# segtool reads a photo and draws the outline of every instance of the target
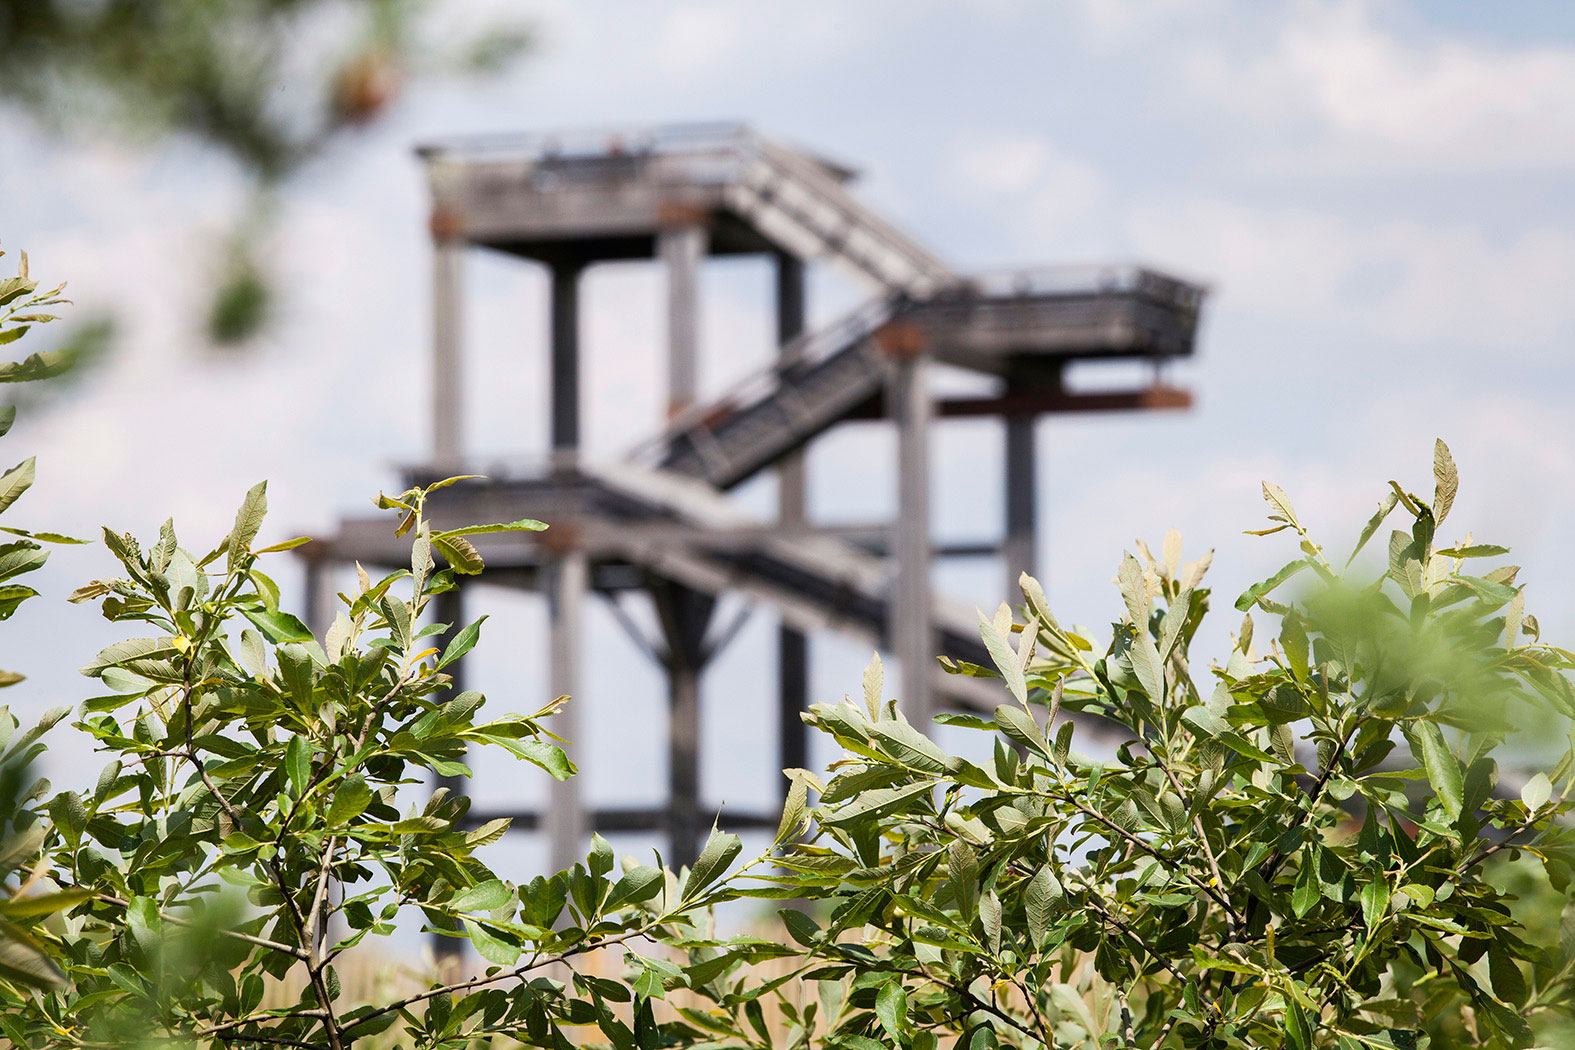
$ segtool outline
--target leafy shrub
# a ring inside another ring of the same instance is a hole
[[[423,622],[432,599],[483,565],[467,535],[542,528],[532,520],[433,532],[425,514],[432,487],[379,498],[411,541],[411,568],[375,581],[363,573],[321,641],[288,612],[259,559],[305,540],[253,549],[267,508],[264,485],[249,492],[229,533],[201,555],[181,547],[171,522],[149,543],[104,530],[122,574],[74,592],[132,631],[82,668],[101,688],[76,721],[109,759],[93,790],[55,792],[27,772],[60,708],[25,733],[0,709],[0,1031],[17,1047],[366,1045],[460,1048],[494,1036],[566,1050],[586,1025],[617,1050],[693,1047],[882,1048],[1319,1047],[1524,1046],[1571,1014],[1573,947],[1529,928],[1563,903],[1575,864],[1568,747],[1551,770],[1514,784],[1497,763],[1516,727],[1575,719],[1574,653],[1542,642],[1512,566],[1468,572],[1503,547],[1438,541],[1458,483],[1441,442],[1430,501],[1393,486],[1342,565],[1331,562],[1277,487],[1265,484],[1273,533],[1294,535],[1298,557],[1235,601],[1245,617],[1223,662],[1195,670],[1190,652],[1210,605],[1207,556],[1183,566],[1179,538],[1122,560],[1117,577],[1125,609],[1104,652],[1054,619],[1036,582],[1023,578],[1022,624],[1007,606],[980,627],[997,667],[953,670],[1003,679],[1009,699],[990,718],[950,714],[939,721],[991,734],[988,759],[955,756],[906,721],[872,663],[861,703],[815,706],[806,719],[846,749],[825,778],[795,769],[772,860],[735,867],[741,841],[715,831],[693,867],[677,873],[615,856],[599,836],[583,865],[515,885],[477,855],[506,825],[467,822],[468,800],[444,791],[400,808],[428,777],[463,774],[469,747],[496,746],[558,778],[574,772],[537,714],[482,720],[480,694],[454,691],[447,669],[477,644],[481,626]],[[338,963],[415,913],[428,930],[468,940],[487,967],[365,1002],[344,996]],[[780,913],[789,938],[714,935],[711,908],[741,898],[805,902]],[[0,620],[35,592],[10,580],[41,564],[53,535],[8,528],[0,553]],[[0,339],[10,343],[59,292],[38,294],[24,267],[0,295]],[[1103,720],[1129,741],[1097,758],[1072,749],[1079,720]],[[1365,570],[1356,557],[1397,509],[1411,521],[1390,534],[1385,572]],[[0,477],[0,513],[32,482],[31,459]],[[0,382],[51,375],[56,364],[39,355],[0,369]],[[619,978],[582,964],[605,952],[625,953]],[[287,974],[305,984],[298,1003],[273,1001]]]
[[[820,793],[815,836],[785,861],[800,891],[835,903],[825,926],[790,917],[790,929],[823,964],[815,976],[852,982],[851,1010],[829,1041],[846,1045],[1071,1046],[1411,1047],[1452,1031],[1479,1045],[1526,1046],[1530,1023],[1569,1012],[1571,949],[1535,946],[1486,868],[1497,854],[1535,857],[1560,892],[1569,882],[1575,847],[1567,822],[1572,755],[1508,792],[1494,755],[1526,714],[1575,717],[1575,695],[1564,675],[1575,655],[1540,641],[1510,565],[1475,575],[1469,566],[1507,553],[1501,546],[1437,541],[1458,485],[1452,460],[1440,442],[1431,501],[1394,486],[1342,565],[1331,562],[1276,486],[1265,484],[1271,527],[1298,541],[1298,557],[1235,601],[1246,617],[1224,662],[1198,669],[1189,650],[1210,604],[1205,558],[1181,566],[1179,537],[1168,537],[1162,558],[1125,556],[1117,576],[1126,611],[1103,655],[1055,620],[1034,580],[1023,578],[1025,624],[1004,608],[981,629],[1012,698],[989,719],[953,714],[938,720],[995,734],[993,756],[980,764],[945,752],[881,697],[878,667],[866,678],[865,704],[816,705],[810,719],[847,750],[826,782],[800,771],[799,782]],[[1104,759],[1074,751],[1073,710],[1109,720],[1133,738]],[[1396,509],[1411,519],[1389,537],[1387,571],[1376,577],[1355,565],[1357,554]],[[1254,611],[1279,619],[1277,638],[1255,632]]]

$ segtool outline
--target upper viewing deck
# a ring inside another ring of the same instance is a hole
[[[435,232],[554,264],[654,257],[660,232],[685,224],[705,227],[709,254],[783,252],[802,258],[826,257],[841,261],[882,287],[924,293],[950,274],[943,262],[869,209],[846,190],[854,170],[809,153],[779,144],[737,124],[702,124],[626,130],[477,138],[423,146],[432,192]]]

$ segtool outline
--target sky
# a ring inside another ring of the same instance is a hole
[[[206,352],[197,333],[217,236],[245,192],[234,169],[188,142],[146,147],[49,139],[18,114],[0,109],[0,238],[31,253],[35,275],[68,280],[80,315],[113,309],[122,327],[116,357],[54,401],[27,409],[7,442],[13,458],[39,454],[39,483],[7,519],[87,535],[101,523],[146,534],[170,513],[194,547],[217,540],[250,482],[270,478],[271,538],[326,530],[423,456],[429,319],[425,193],[413,143],[470,133],[731,118],[859,167],[858,194],[961,270],[1066,262],[1139,260],[1210,284],[1196,359],[1173,373],[1197,398],[1187,413],[1052,418],[1039,423],[1041,574],[1062,620],[1098,626],[1120,616],[1112,576],[1123,551],[1178,527],[1191,557],[1213,547],[1217,651],[1224,652],[1233,595],[1295,554],[1289,542],[1241,535],[1263,523],[1260,481],[1277,481],[1332,549],[1345,548],[1393,478],[1425,491],[1435,436],[1451,444],[1463,481],[1447,532],[1512,546],[1546,636],[1575,631],[1575,563],[1561,553],[1575,510],[1575,366],[1568,357],[1575,324],[1575,7],[1557,3],[1262,2],[1207,0],[657,2],[452,0],[429,30],[439,36],[523,11],[539,29],[535,51],[491,82],[415,84],[381,123],[340,141],[285,189],[267,261],[285,294],[277,324],[244,355]],[[547,445],[545,280],[528,263],[473,254],[467,291],[468,439],[482,459],[539,455]],[[625,264],[592,270],[585,291],[586,442],[591,458],[616,459],[661,419],[661,283],[652,265]],[[655,672],[601,609],[590,615],[581,749],[587,795],[604,804],[646,800],[663,775],[661,687]],[[703,707],[707,803],[770,810],[778,793],[768,658],[775,624],[761,611],[706,676]],[[110,568],[101,548],[73,548],[56,554],[34,599],[6,627],[5,665],[33,675],[7,697],[23,717],[91,693],[70,671],[116,633],[58,596]],[[774,353],[764,262],[713,262],[702,286],[703,389],[716,393]],[[999,526],[1002,472],[998,424],[948,421],[936,435],[935,523],[944,538],[988,538]],[[893,441],[881,426],[848,425],[811,451],[812,513],[820,523],[875,520],[891,511]],[[476,605],[490,614],[472,676],[497,706],[531,712],[545,699],[545,618],[535,599],[485,590]],[[867,653],[843,639],[814,642],[812,698],[831,701],[855,690]],[[989,609],[1003,596],[998,566],[979,560],[936,568],[943,592]],[[478,760],[475,793],[482,802],[535,801],[543,792],[498,761]],[[811,318],[823,322],[869,293],[834,274],[812,274]],[[57,730],[56,779],[90,779],[98,764]],[[740,501],[769,507],[769,487],[755,486]]]

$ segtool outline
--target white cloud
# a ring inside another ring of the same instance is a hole
[[[1257,39],[1220,38],[1193,51],[1184,63],[1186,81],[1208,101],[1261,127],[1292,133],[1291,155],[1303,164],[1349,170],[1502,170],[1575,164],[1575,47],[1554,45],[1519,46],[1420,32],[1402,36],[1375,21],[1373,3],[1350,0],[1341,3],[1298,3],[1266,50]]]
[[[1113,193],[1105,174],[1093,163],[1060,148],[1046,136],[1024,132],[1012,132],[989,135],[965,135],[954,150],[953,170],[968,195],[1011,215],[1015,226],[1037,249],[1049,243],[1066,255],[1064,242],[1070,240],[1082,251],[1085,245],[1098,244],[1111,225]],[[1020,219],[1026,214],[1030,220],[1026,225]]]
[[[1218,282],[1223,299],[1233,306],[1292,318],[1334,320],[1401,339],[1467,341],[1486,348],[1539,352],[1575,322],[1575,304],[1564,291],[1575,271],[1575,236],[1559,229],[1535,230],[1506,239],[1492,238],[1472,225],[1442,226],[1402,220],[1366,223],[1339,214],[1292,207],[1252,207],[1212,199],[1168,205],[1146,205],[1131,212],[1128,225],[1135,245],[1142,254],[1183,265]]]

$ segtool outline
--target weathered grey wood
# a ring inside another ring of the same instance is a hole
[[[541,821],[555,868],[574,862],[590,829],[666,829],[675,865],[694,859],[707,823],[700,774],[700,683],[716,597],[730,592],[778,611],[778,764],[809,764],[801,712],[808,698],[808,631],[833,630],[894,653],[906,716],[922,727],[940,703],[988,712],[1000,698],[995,683],[943,674],[934,654],[987,663],[973,612],[938,600],[930,591],[929,429],[941,415],[995,415],[1007,420],[1005,538],[999,548],[1009,576],[1035,567],[1033,418],[1044,412],[1182,407],[1188,398],[1172,388],[1092,394],[1068,391],[1058,381],[1067,362],[1081,359],[1178,357],[1192,354],[1203,288],[1139,268],[1017,272],[966,279],[847,191],[848,171],[735,126],[443,146],[425,152],[432,195],[434,333],[431,462],[405,479],[421,485],[464,469],[462,268],[465,246],[484,246],[543,261],[551,268],[551,470],[515,474],[484,467],[495,479],[442,489],[428,507],[435,528],[536,516],[554,523],[551,532],[477,535],[490,583],[543,588],[550,602],[551,685],[574,699],[553,728],[574,742],[578,737],[581,610],[587,589],[646,589],[661,616],[670,686],[669,797],[662,806],[587,813],[575,781],[554,784]],[[583,268],[602,259],[659,258],[668,276],[666,339],[671,426],[644,448],[642,462],[665,470],[591,467],[581,462],[579,280]],[[699,272],[706,256],[761,252],[776,257],[779,360],[712,405],[698,404]],[[829,532],[808,527],[803,447],[839,422],[876,417],[893,418],[898,428],[898,512],[892,526]],[[850,269],[881,293],[838,324],[804,336],[804,261],[821,258]],[[391,567],[406,565],[410,547],[382,520],[353,519],[302,553],[323,567],[308,580],[321,596],[328,564],[353,560]],[[1000,377],[1004,393],[932,403],[924,380],[932,360]],[[780,482],[776,521],[751,521],[718,493],[775,466]],[[948,551],[994,551],[994,542],[948,545]],[[457,593],[440,614],[457,623],[463,611]],[[734,817],[737,826],[770,826],[770,816]],[[1104,723],[1073,714],[1096,739]]]
[[[436,622],[450,624],[450,630],[445,633],[444,643],[465,624],[465,594],[463,588],[457,587],[434,597],[431,607]],[[465,941],[449,936],[432,934],[432,947],[439,957],[456,958],[463,954]],[[466,660],[462,658],[445,669],[453,681],[444,699],[455,696],[466,688],[465,679]],[[445,789],[454,794],[466,794],[469,784],[464,776],[437,776],[434,789]]]
[[[463,314],[462,307],[464,242],[456,238],[444,236],[435,239],[433,246],[433,294],[432,417],[432,455],[434,464],[454,466],[459,463],[463,455],[462,423],[463,359]]]
[[[550,358],[551,394],[551,445],[555,467],[572,466],[577,459],[580,442],[579,319],[579,284],[583,268],[578,262],[560,262],[550,266]]]
[[[902,673],[902,691],[899,701],[909,721],[917,727],[927,728],[933,715],[930,673],[935,654],[931,613],[929,471],[928,445],[930,434],[931,410],[927,381],[927,361],[922,355],[915,354],[900,356],[894,363],[887,399],[897,432],[897,518],[894,530],[894,577],[890,607],[892,646]]]
[[[674,868],[693,863],[699,853],[703,829],[700,751],[700,681],[706,658],[705,636],[715,605],[715,598],[710,594],[664,580],[652,580],[651,592],[666,641],[666,667],[669,679],[668,774],[668,806],[669,862]]]
[[[692,406],[698,397],[699,275],[706,248],[706,235],[703,227],[694,223],[687,223],[662,231],[658,239],[658,250],[666,276],[667,290],[668,382],[668,417],[676,416]]]
[[[809,703],[809,637],[784,622],[778,629],[778,765],[779,769],[807,768],[809,764],[808,728],[801,718]],[[774,254],[775,272],[777,340],[784,350],[803,334],[806,321],[805,263],[790,254],[778,252]],[[803,450],[796,450],[783,457],[777,466],[779,524],[788,531],[807,527],[807,473]],[[785,781],[781,785],[784,795],[789,785]]]
[[[1001,555],[1005,572],[1004,599],[1015,606],[1020,600],[1019,578],[1024,573],[1034,576],[1036,567],[1037,487],[1035,433],[1035,417],[1030,414],[1011,414],[1004,418],[1004,464],[1003,489],[1005,524]]]
[[[583,606],[587,588],[588,564],[584,549],[577,547],[552,551],[546,560],[544,578],[549,614],[549,690],[554,697],[566,695],[569,699],[552,720],[551,730],[566,742],[562,745],[570,758],[583,757],[581,739],[583,698],[580,689],[580,646]],[[563,870],[572,866],[583,852],[586,826],[579,776],[550,781],[546,822],[550,870]]]

